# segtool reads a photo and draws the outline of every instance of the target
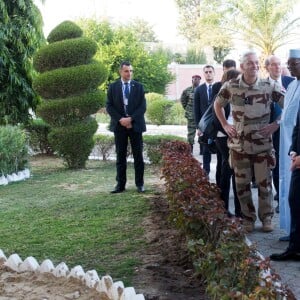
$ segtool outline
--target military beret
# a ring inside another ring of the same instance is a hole
[[[192,79],[197,78],[201,79],[201,76],[199,75],[194,75],[193,74]]]

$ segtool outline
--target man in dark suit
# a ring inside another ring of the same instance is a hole
[[[279,155],[279,149],[280,135],[279,122],[275,122],[279,117],[281,113],[281,109],[277,103],[272,103],[273,107],[271,109],[271,115],[270,124],[275,127],[275,131],[272,136],[276,159],[277,162],[275,167],[272,172],[273,178],[273,182],[276,193],[274,197],[274,200],[278,201],[278,204],[276,208],[276,212],[279,213]],[[265,61],[265,67],[269,74],[268,80],[272,83],[277,82],[286,90],[288,86],[294,79],[294,77],[286,76],[282,76],[282,68],[280,59],[276,55],[272,55],[267,57]]]
[[[129,62],[125,61],[121,63],[119,71],[121,78],[117,80],[109,86],[107,96],[106,109],[111,118],[109,129],[114,132],[117,159],[116,164],[117,174],[116,178],[117,184],[112,193],[120,193],[125,191],[127,162],[127,154],[128,138],[130,141],[134,160],[135,176],[135,182],[138,192],[144,192],[144,171],[143,148],[143,142],[142,133],[146,131],[146,127],[144,115],[146,110],[146,100],[143,85],[132,79],[133,68]]]
[[[194,93],[194,113],[195,123],[197,127],[202,116],[205,112],[212,101],[212,86],[214,82],[214,76],[215,74],[214,67],[210,65],[205,65],[203,69],[204,77],[206,82],[197,87]],[[211,154],[208,145],[205,143],[202,144],[203,168],[205,171],[208,178],[210,171]],[[197,132],[200,139],[203,138],[203,134],[198,128]]]

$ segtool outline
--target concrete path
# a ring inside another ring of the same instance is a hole
[[[257,220],[254,232],[247,235],[250,241],[256,244],[258,250],[264,257],[268,257],[270,254],[284,251],[288,245],[288,242],[279,242],[279,237],[286,235],[284,231],[280,229],[279,222],[279,215],[275,213],[273,220],[275,230],[270,233],[263,233],[261,229],[262,225]],[[294,294],[296,298],[300,300],[300,262],[294,262],[290,261],[286,262],[275,262],[271,261],[271,267],[274,268],[275,272],[280,275],[282,283],[288,285]],[[147,132],[144,134],[168,134],[177,135],[186,138],[187,132],[186,126],[166,125],[161,126],[147,125]],[[210,181],[215,182],[216,159],[216,155],[212,155]],[[202,163],[202,156],[199,155],[199,144],[195,143],[193,155]],[[99,124],[98,133],[107,133],[107,124]],[[257,208],[257,189],[252,189],[253,197],[256,206]],[[231,210],[233,213],[233,196],[231,192],[230,203]],[[274,207],[275,209],[276,202],[274,202]]]

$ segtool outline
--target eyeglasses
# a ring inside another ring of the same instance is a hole
[[[213,73],[213,71],[205,71],[204,73],[206,74],[211,73]]]

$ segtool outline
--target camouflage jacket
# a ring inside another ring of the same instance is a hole
[[[180,100],[182,105],[185,110],[185,117],[188,119],[190,119],[194,120],[194,108],[193,110],[194,94],[195,88],[192,86],[190,86],[183,91]]]
[[[254,85],[251,86],[247,85],[240,77],[225,83],[222,87],[216,99],[221,106],[225,107],[229,103],[231,104],[231,108],[233,120],[237,133],[237,137],[228,140],[228,145],[232,150],[249,154],[257,154],[263,152],[270,151],[273,147],[271,135],[270,137],[263,137],[259,132],[260,129],[268,124],[270,119],[271,105],[272,101],[278,102],[282,107],[283,103],[283,93],[279,84],[275,83],[271,83],[267,80],[262,79],[258,79]]]

